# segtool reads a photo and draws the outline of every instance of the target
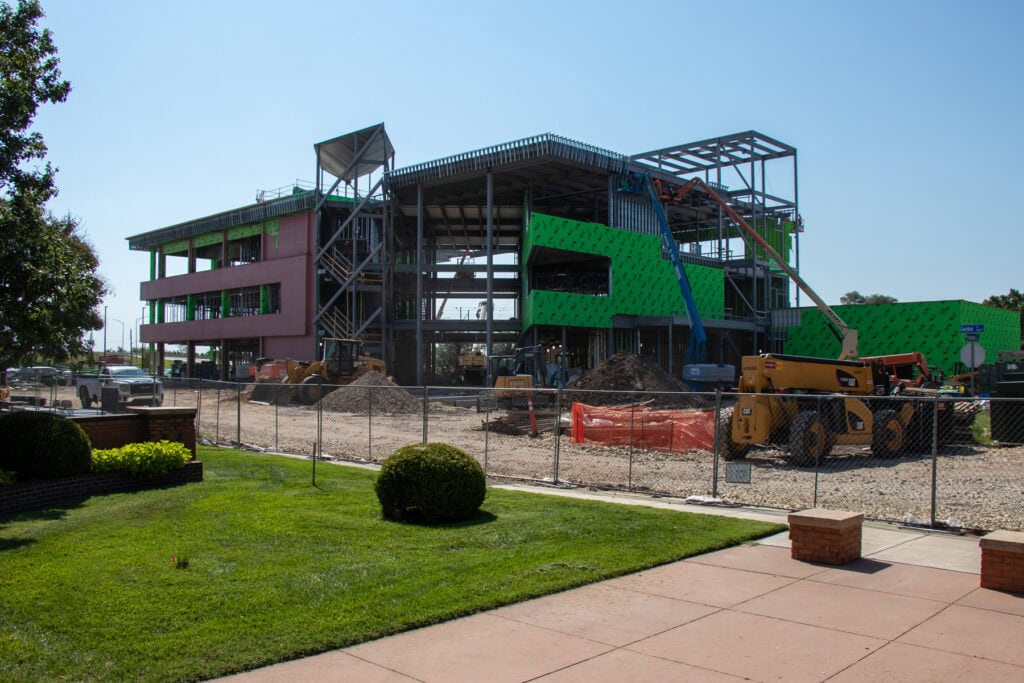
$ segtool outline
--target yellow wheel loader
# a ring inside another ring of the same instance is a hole
[[[304,405],[312,405],[338,386],[348,384],[372,371],[387,375],[386,364],[382,360],[362,354],[362,341],[352,339],[326,338],[322,340],[323,353],[319,360],[309,361],[297,361],[289,358],[283,361],[273,361],[261,358],[257,360],[257,381],[282,381],[292,386],[293,398]]]
[[[773,354],[743,357],[738,400],[734,406],[721,412],[718,428],[719,450],[727,460],[743,459],[753,444],[773,444],[788,447],[790,460],[796,465],[815,465],[837,445],[869,446],[876,457],[889,458],[908,452],[927,450],[931,447],[933,435],[933,411],[939,415],[939,443],[947,437],[951,406],[926,399],[937,393],[922,389],[908,390],[902,399],[883,399],[890,392],[890,379],[883,362],[838,360]]]

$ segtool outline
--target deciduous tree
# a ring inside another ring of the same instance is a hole
[[[98,258],[72,217],[56,217],[46,210],[46,203],[56,194],[55,169],[48,163],[42,164],[47,150],[41,134],[30,129],[40,104],[64,102],[70,91],[70,84],[60,76],[58,53],[49,31],[37,25],[44,14],[37,0],[22,0],[15,6],[0,1],[0,368],[37,356],[61,360],[84,351],[83,332],[101,327],[98,309],[107,287],[97,272]]]

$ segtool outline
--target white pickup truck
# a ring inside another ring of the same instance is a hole
[[[161,382],[147,374],[139,367],[120,365],[101,365],[96,373],[83,373],[78,375],[77,380],[78,394],[83,408],[87,409],[100,402],[103,387],[117,387],[119,405],[141,405],[160,406],[163,401],[163,387]]]

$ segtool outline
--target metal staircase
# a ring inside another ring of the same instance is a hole
[[[382,357],[385,351],[384,268],[386,257],[382,236],[384,219],[382,180],[384,171],[388,170],[394,151],[383,128],[380,124],[317,145],[317,250],[314,256],[317,278],[314,323],[318,336],[363,340],[367,352]],[[324,190],[322,181],[325,172],[337,178],[329,189]],[[336,192],[343,184],[344,199],[340,200]]]

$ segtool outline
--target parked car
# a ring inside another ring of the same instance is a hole
[[[120,405],[136,404],[158,406],[162,404],[164,392],[162,383],[157,379],[148,375],[139,367],[118,365],[101,365],[96,373],[80,373],[77,378],[78,394],[83,408],[90,408],[93,404],[101,401],[103,387],[116,387],[118,391],[118,401]]]
[[[61,383],[61,372],[56,368],[49,366],[31,366],[18,369],[15,381],[25,384],[40,384],[46,386],[54,386]]]

